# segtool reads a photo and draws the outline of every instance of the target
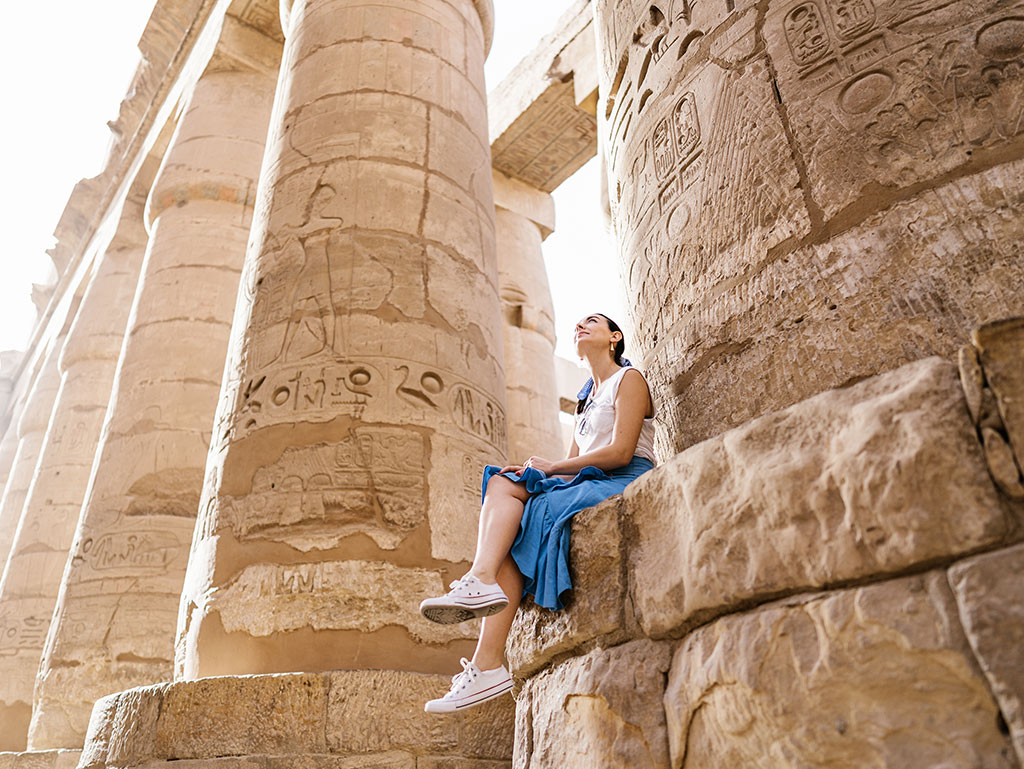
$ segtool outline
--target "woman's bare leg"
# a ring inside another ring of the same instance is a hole
[[[496,474],[489,480],[480,516],[476,553],[471,570],[472,574],[485,583],[492,584],[498,581],[499,570],[503,568],[505,560],[517,535],[526,502],[530,496],[523,486]]]
[[[481,631],[472,661],[482,670],[491,670],[503,664],[505,646],[508,635],[521,599],[524,579],[511,555],[507,554],[497,574],[497,581],[509,599],[509,605],[499,613],[483,618]]]

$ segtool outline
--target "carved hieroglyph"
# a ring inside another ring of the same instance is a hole
[[[62,378],[49,427],[0,586],[0,708],[30,707],[38,665],[91,471],[94,456],[109,399],[119,353],[144,253],[141,207],[134,207],[141,244],[114,241],[104,254],[86,292],[58,360]],[[15,725],[4,720],[0,725],[8,741],[18,736],[24,746],[29,725],[26,718],[18,735],[8,733]]]
[[[609,190],[639,346],[665,409],[659,450],[666,456],[744,421],[814,394],[931,354],[951,355],[976,323],[1012,314],[1019,308],[1024,271],[1019,245],[1022,150],[1024,21],[1000,1],[772,0],[765,9],[743,2],[596,0],[602,89],[598,115],[609,156]]]
[[[504,460],[506,449],[503,360],[494,238],[494,212],[483,73],[488,2],[298,0],[287,10],[282,71],[210,454],[179,618],[175,678],[224,674],[371,667],[442,672],[471,647],[472,625],[448,629],[423,626],[418,601],[460,575],[473,554],[482,465]],[[337,606],[345,574],[360,576],[353,605]],[[305,612],[277,614],[286,599]],[[361,569],[354,562],[382,562],[389,568]],[[389,620],[379,627],[377,606]]]
[[[219,388],[274,85],[272,78],[249,71],[210,71],[198,81],[150,195],[151,236],[98,452],[99,456],[75,536],[40,671],[29,744],[35,748],[77,747],[82,745],[93,702],[106,693],[170,678],[176,610],[202,485],[202,475]]]

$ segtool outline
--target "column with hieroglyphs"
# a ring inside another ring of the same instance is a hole
[[[37,669],[86,489],[111,391],[111,387],[145,248],[141,205],[132,204],[123,228],[128,234],[119,233],[102,256],[60,354],[61,383],[50,424],[0,583],[0,625],[6,629],[0,637],[0,709],[31,707]],[[0,741],[26,743],[29,722],[27,718],[21,723],[0,722]]]
[[[4,555],[4,562],[10,550],[27,494],[32,483],[60,383],[59,358],[66,336],[66,327],[53,340],[26,401],[17,426],[19,442],[9,478],[0,506],[0,550]],[[25,746],[25,736],[31,712],[31,701],[10,700],[0,689],[0,751],[23,750]],[[0,654],[4,654],[27,638],[38,636],[40,640],[46,635],[45,621],[19,618],[0,612]]]
[[[451,673],[473,645],[474,627],[430,624],[418,614],[418,602],[463,573],[473,555],[483,464],[503,461],[506,449],[502,337],[494,236],[494,210],[483,67],[493,12],[489,1],[298,0],[286,10],[284,60],[222,394],[179,617],[175,677],[187,679],[214,675],[361,667]]]
[[[508,423],[509,460],[519,464],[534,455],[555,459],[563,457],[566,452],[559,421],[559,399],[555,376],[554,357],[555,337],[554,312],[542,250],[542,242],[554,229],[554,204],[549,194],[531,187],[494,170],[496,234],[500,294],[502,302]]]
[[[1024,268],[1017,246],[1024,232],[1019,210],[1024,170],[1020,101],[1024,92],[1024,28],[1018,12],[998,0],[939,0],[909,4],[894,0],[772,0],[762,5],[729,2],[641,4],[594,0],[602,91],[598,113],[608,155],[609,188],[640,360],[648,371],[662,412],[659,451],[665,457],[755,417],[787,406],[823,390],[850,384],[924,356],[954,354],[976,324],[1020,313]]]
[[[274,87],[273,79],[264,73],[218,68],[207,71],[197,82],[149,197],[150,238],[90,485],[70,552],[37,682],[29,745],[34,749],[81,746],[94,700],[106,693],[170,678],[176,610],[202,483],[202,475],[216,403]]]

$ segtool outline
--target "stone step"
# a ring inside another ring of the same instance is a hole
[[[447,716],[424,713],[423,702],[441,696],[451,683],[449,677],[387,670],[338,670],[326,672],[213,677],[130,689],[97,700],[78,769],[146,766],[174,761],[174,766],[282,767],[319,766],[391,769],[493,769],[510,766],[514,722],[514,700],[508,695],[457,715]]]

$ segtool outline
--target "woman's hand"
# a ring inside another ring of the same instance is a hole
[[[547,459],[535,456],[531,456],[524,464],[525,467],[530,467],[539,471],[547,475],[551,474],[555,467],[555,462]]]
[[[509,465],[502,468],[499,472],[500,475],[506,472],[512,472],[516,474],[521,474],[523,469],[524,469],[522,465]]]

